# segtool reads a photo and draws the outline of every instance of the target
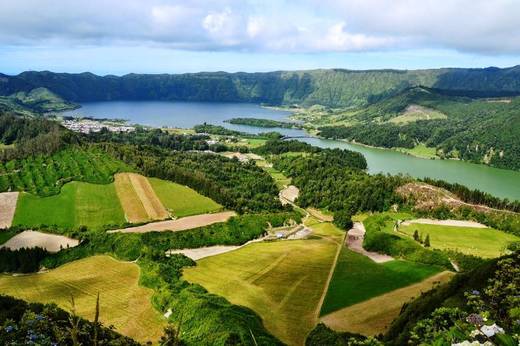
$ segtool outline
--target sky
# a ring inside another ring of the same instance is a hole
[[[0,73],[16,74],[26,70],[49,70],[59,72],[92,72],[97,74],[156,73],[176,73],[206,71],[251,72],[324,68],[373,69],[388,68],[411,69],[447,67],[506,67],[520,64],[520,0],[246,0],[11,0],[0,0]]]

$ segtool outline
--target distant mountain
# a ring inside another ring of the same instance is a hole
[[[98,76],[91,73],[72,74],[47,72],[24,72],[16,76],[0,75],[0,95],[9,95],[21,91],[28,92],[36,88],[44,87],[68,101],[75,102],[117,100],[163,100],[245,102],[263,103],[275,105],[288,104],[300,104],[306,106],[318,104],[334,107],[351,107],[362,106],[396,94],[407,88],[420,85],[433,88],[443,89],[445,93],[482,97],[520,95],[520,66],[510,68],[462,69],[399,70],[372,70],[358,71],[338,69],[299,71],[284,71],[261,73],[242,73],[208,72],[181,74],[130,74],[120,77],[110,75],[106,76]]]

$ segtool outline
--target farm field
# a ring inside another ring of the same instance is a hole
[[[83,225],[93,229],[98,229],[105,225],[119,225],[125,222],[124,215],[113,184],[102,185],[78,182],[72,182],[63,186],[61,192],[57,195],[46,197],[41,197],[27,193],[21,193],[19,197],[18,203],[13,221],[13,225],[20,225],[28,227],[35,227],[41,225],[56,225],[60,227],[78,227]]]
[[[133,173],[120,173],[115,175],[115,185],[116,191],[124,211],[127,220],[134,223],[165,219],[169,217],[168,213],[155,193],[147,178],[141,175]]]
[[[306,240],[282,241],[250,244],[240,249],[220,255],[205,258],[198,261],[196,267],[184,269],[184,277],[187,281],[200,284],[212,293],[221,295],[233,303],[251,308],[261,316],[267,329],[282,341],[292,345],[303,344],[305,338],[317,322],[317,311],[337,249],[337,243],[328,240],[314,239]]]
[[[447,282],[455,275],[454,272],[444,271],[417,283],[398,289],[389,292],[360,303],[339,310],[322,317],[321,321],[331,328],[337,331],[347,331],[364,335],[369,336],[377,335],[386,331],[392,322],[399,314],[403,305],[409,301],[439,284]]]
[[[479,228],[438,225],[420,224],[417,223],[399,227],[399,231],[412,237],[416,229],[424,238],[428,234],[430,237],[431,247],[438,249],[455,249],[463,253],[488,258],[499,257],[510,242],[520,241],[520,238],[504,232],[489,228]]]
[[[200,194],[194,190],[186,186],[155,178],[148,178],[151,185],[157,196],[164,206],[173,215],[177,217],[181,217],[220,211],[223,207],[211,199]]]
[[[362,302],[380,295],[394,290],[423,280],[441,271],[441,268],[399,260],[378,264],[364,256],[354,252],[344,247],[341,252],[320,313],[322,316],[343,308]]]
[[[14,236],[1,246],[13,250],[17,250],[23,248],[30,248],[39,247],[51,252],[55,253],[63,249],[76,246],[80,243],[78,240],[59,235],[45,233],[41,232],[26,230]]]
[[[0,229],[10,228],[14,215],[16,208],[19,192],[5,192],[0,194]]]
[[[47,273],[20,276],[0,275],[0,293],[35,302],[49,303],[53,302],[62,308],[70,311],[70,294],[74,296],[76,308],[78,315],[93,321],[95,311],[96,295],[100,292],[100,320],[107,326],[113,324],[118,332],[144,342],[148,340],[157,341],[161,335],[166,322],[163,318],[151,305],[152,290],[138,286],[139,268],[136,264],[121,262],[107,256],[96,256],[72,262]]]

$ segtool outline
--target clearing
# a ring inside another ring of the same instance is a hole
[[[29,248],[40,247],[45,249],[49,252],[54,253],[66,248],[78,246],[79,242],[78,240],[59,235],[27,230],[20,233],[8,240],[2,247],[4,247],[13,250],[24,248]]]
[[[367,300],[389,292],[421,281],[441,271],[441,268],[400,260],[396,260],[379,264],[374,262],[365,256],[354,252],[343,246],[321,310],[321,316]]]
[[[134,173],[119,173],[114,176],[116,191],[124,211],[127,220],[132,223],[145,222],[153,220],[163,220],[170,216],[155,193],[147,178],[141,175]]]
[[[340,310],[336,311],[321,318],[321,321],[334,330],[342,332],[345,331],[371,336],[386,332],[391,323],[399,314],[403,305],[413,299],[417,297],[423,292],[430,290],[437,285],[447,282],[453,277],[454,273],[445,271],[428,278],[418,283],[401,288]]]
[[[0,194],[0,229],[5,229],[11,227],[12,222],[16,208],[19,192],[5,192]]]
[[[398,116],[391,119],[388,121],[391,123],[402,125],[413,122],[416,122],[420,120],[428,120],[447,119],[447,116],[443,113],[434,109],[429,108],[418,105],[413,105],[408,106],[403,113]]]
[[[108,256],[94,256],[67,264],[45,273],[20,276],[0,275],[0,293],[9,295],[29,301],[45,303],[55,303],[62,308],[70,311],[70,295],[74,296],[77,314],[92,321],[95,313],[96,297],[100,292],[100,319],[105,326],[114,325],[117,331],[144,343],[148,340],[157,341],[162,334],[163,328],[166,324],[164,319],[151,305],[152,290],[138,286],[140,269],[137,264],[118,261]]]
[[[147,178],[153,188],[159,199],[172,215],[176,217],[182,217],[200,214],[215,212],[222,210],[222,206],[211,199],[200,194],[194,190],[186,186],[155,178]]]
[[[313,329],[317,322],[316,310],[318,309],[339,244],[328,236],[336,236],[342,239],[342,232],[336,229],[321,229],[319,239],[263,242],[253,243],[231,252],[198,260],[196,267],[184,269],[184,280],[200,284],[213,293],[223,296],[234,304],[242,305],[251,308],[261,316],[267,329],[285,343],[292,345],[302,345],[308,333]]]
[[[280,191],[279,194],[279,198],[282,204],[283,205],[296,202],[295,201],[299,195],[299,190],[296,186],[292,185],[290,185]]]
[[[348,230],[347,243],[348,247],[353,251],[363,255],[369,258],[377,263],[382,263],[392,261],[393,257],[387,255],[374,252],[369,252],[363,248],[363,242],[366,231],[364,226],[362,222],[355,222],[352,229]]]
[[[116,232],[129,233],[143,233],[155,231],[181,231],[206,226],[215,223],[227,221],[230,218],[236,215],[236,213],[232,211],[227,211],[218,213],[190,216],[174,220],[161,221],[150,223],[140,226],[107,231],[110,233]]]
[[[510,242],[520,241],[520,238],[510,234],[490,228],[478,228],[466,226],[453,226],[441,224],[435,224],[413,223],[405,225],[404,222],[399,228],[399,232],[412,237],[416,229],[423,239],[428,235],[430,236],[430,243],[432,248],[444,250],[456,250],[460,252],[485,258],[493,258],[501,256]]]
[[[13,225],[18,225],[26,227],[36,227],[42,225],[54,225],[65,228],[65,227],[76,228],[83,225],[93,229],[100,229],[107,225],[122,225],[125,221],[123,211],[115,191],[114,184],[108,184],[104,185],[79,182],[70,182],[62,187],[61,192],[57,195],[46,197],[41,197],[27,193],[21,193],[18,199],[18,203],[13,221]]]

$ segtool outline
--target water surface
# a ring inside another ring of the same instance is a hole
[[[76,115],[91,116],[97,118],[120,118],[127,119],[132,123],[159,127],[164,126],[173,127],[190,128],[198,124],[207,123],[224,126],[231,129],[251,133],[257,133],[269,131],[276,131],[289,136],[306,136],[303,130],[277,128],[271,129],[229,124],[223,121],[235,117],[248,117],[263,118],[275,120],[286,120],[290,113],[283,111],[263,108],[256,104],[238,103],[171,102],[155,101],[112,101],[110,102],[96,102],[82,104],[82,108],[64,113],[68,115]],[[500,169],[460,161],[448,160],[432,160],[419,158],[395,151],[367,147],[339,141],[314,138],[301,138],[300,140],[319,147],[348,149],[362,153],[366,157],[369,173],[407,174],[417,178],[429,177],[463,184],[471,188],[482,190],[499,197],[520,200],[520,172]]]

